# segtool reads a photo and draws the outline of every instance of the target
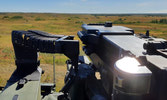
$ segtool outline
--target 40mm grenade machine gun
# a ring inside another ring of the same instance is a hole
[[[83,50],[85,54],[89,56],[92,62],[90,62],[86,56],[79,56],[79,41],[73,40],[73,36],[56,35],[52,35],[45,32],[31,30],[27,31],[12,31],[12,42],[14,47],[16,58],[16,62],[17,68],[7,83],[3,91],[1,92],[0,97],[1,100],[167,100],[167,52],[167,41],[163,39],[150,37],[148,30],[145,35],[142,34],[136,35],[132,29],[126,27],[118,26],[113,26],[111,22],[107,22],[104,24],[82,24],[82,31],[77,32],[79,37],[85,46],[83,46]],[[40,80],[42,72],[42,70],[39,66],[40,64],[38,60],[38,52],[51,53],[60,53],[65,55],[70,59],[66,61],[68,70],[65,79],[65,83],[64,87],[60,90],[60,94],[52,91],[55,85],[45,84],[40,84]],[[100,79],[97,79],[95,75],[96,71],[100,73]]]

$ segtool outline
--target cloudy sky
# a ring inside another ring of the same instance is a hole
[[[167,0],[0,0],[0,12],[44,12],[63,13],[167,13]]]

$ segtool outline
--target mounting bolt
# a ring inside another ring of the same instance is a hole
[[[146,36],[149,37],[149,30],[146,31]]]

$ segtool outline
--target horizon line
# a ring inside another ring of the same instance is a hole
[[[57,12],[0,12],[0,14],[5,13],[34,13],[41,14],[39,13],[44,14],[90,14],[88,15],[94,14],[98,14],[96,15],[100,14],[104,15],[102,14],[109,15],[111,14],[112,15],[148,15],[161,14],[166,15],[167,13],[157,13],[159,12],[151,13],[152,12],[148,13],[144,12],[146,13],[76,13],[68,12],[70,13],[61,12],[63,13]]]

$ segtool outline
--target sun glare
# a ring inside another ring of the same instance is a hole
[[[123,71],[130,73],[139,73],[139,70],[142,68],[139,68],[143,66],[139,66],[140,64],[135,58],[129,57],[125,57],[116,62],[116,64],[117,68],[118,68]]]

